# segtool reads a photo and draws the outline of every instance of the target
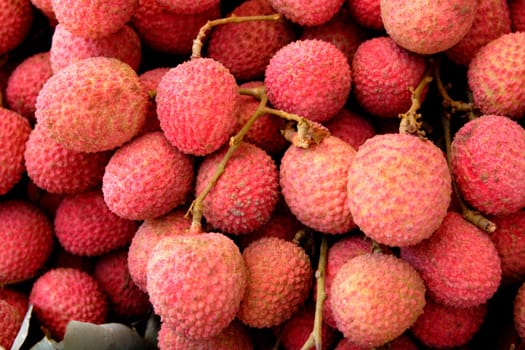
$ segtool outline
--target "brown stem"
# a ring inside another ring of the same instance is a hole
[[[248,16],[237,16],[233,15],[229,17],[212,20],[208,21],[205,25],[201,27],[197,36],[193,42],[192,50],[192,54],[191,58],[200,58],[203,45],[203,40],[205,39],[207,32],[215,26],[231,23],[238,23],[250,21],[277,21],[281,19],[281,14],[270,14],[272,15]]]
[[[322,316],[323,306],[327,296],[325,288],[325,279],[327,258],[328,246],[327,240],[325,235],[322,236],[318,268],[315,274],[317,285],[317,298],[315,308],[315,314],[313,331],[312,332],[300,350],[306,350],[315,346],[316,350],[322,350]]]
[[[412,104],[407,112],[399,115],[401,119],[399,130],[400,133],[414,134],[420,137],[424,137],[425,135],[424,131],[421,128],[422,124],[421,119],[421,114],[417,112],[421,106],[421,97],[427,85],[433,80],[432,75],[432,70],[428,69],[418,85],[415,89],[411,88],[410,91],[412,92],[411,99]]]
[[[459,204],[461,212],[464,218],[471,223],[481,229],[488,233],[493,233],[496,229],[496,224],[486,218],[480,213],[469,208],[461,196],[456,182],[452,175],[452,187]],[[446,153],[447,161],[451,174],[452,174],[451,157],[451,142],[450,113],[446,113],[441,117],[446,147]]]
[[[461,112],[473,113],[473,103],[467,103],[460,101],[453,100],[448,93],[448,92],[442,81],[440,73],[440,65],[436,63],[434,70],[434,78],[435,78],[438,90],[443,99],[443,106],[446,108],[450,108],[452,113]]]
[[[215,185],[222,174],[224,173],[227,162],[232,157],[234,153],[241,144],[244,137],[247,133],[255,120],[264,113],[264,107],[267,103],[267,98],[265,94],[261,100],[257,109],[237,134],[230,138],[229,147],[221,162],[217,166],[215,172],[203,191],[201,192],[191,204],[186,214],[187,216],[191,211],[192,217],[192,221],[190,229],[190,232],[197,233],[202,232],[203,201],[208,194]]]

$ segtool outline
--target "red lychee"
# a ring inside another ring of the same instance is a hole
[[[344,108],[343,108],[332,118],[324,124],[329,130],[331,135],[337,137],[351,145],[356,150],[369,138],[375,135],[375,128],[369,119],[357,113]]]
[[[33,21],[33,9],[29,0],[2,0],[0,3],[0,23],[2,23],[0,30],[0,56],[16,48],[25,38],[29,32]]]
[[[317,0],[313,1],[301,0],[269,0],[270,3],[275,10],[280,13],[293,22],[303,26],[310,26],[319,25],[329,21],[330,19],[334,17],[341,7],[344,1],[345,0]]]
[[[348,4],[349,10],[354,20],[360,25],[366,28],[372,29],[378,31],[384,30],[383,22],[381,17],[380,2],[379,0],[348,0]]]

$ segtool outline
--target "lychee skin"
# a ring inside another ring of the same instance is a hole
[[[204,233],[202,234],[166,237],[159,242],[152,251],[147,266],[147,283],[148,293],[156,314],[160,315],[162,321],[175,332],[181,336],[193,339],[204,339],[214,337],[227,327],[234,320],[246,287],[246,269],[240,251],[233,241],[224,235],[217,233]]]
[[[451,158],[452,172],[463,198],[471,205],[484,213],[497,215],[513,213],[525,206],[525,178],[521,175],[525,168],[525,155],[523,151],[525,144],[525,130],[516,122],[504,116],[485,115],[463,125],[456,133],[451,145]]]
[[[469,342],[478,331],[485,319],[487,312],[487,304],[483,304],[467,308],[456,308],[439,304],[430,299],[427,299],[423,314],[419,317],[411,328],[412,334],[420,341],[427,346],[434,348],[441,348],[458,347]]]
[[[131,24],[138,33],[143,44],[157,51],[184,56],[191,54],[193,41],[196,37],[200,29],[209,20],[220,18],[220,10],[219,5],[201,13],[189,14],[182,14],[176,13],[167,9],[155,0],[140,0],[138,9],[135,12],[131,20]]]
[[[521,210],[511,214],[495,216],[490,218],[496,225],[496,229],[493,233],[489,235],[497,250],[501,260],[502,276],[503,284],[513,283],[524,280],[525,274],[525,211]]]
[[[379,117],[390,118],[397,118],[399,114],[407,111],[411,105],[412,89],[416,88],[424,75],[427,65],[424,57],[410,52],[400,47],[390,37],[376,37],[362,43],[357,49],[352,62],[352,76],[354,84],[353,90],[359,104],[368,112]],[[425,95],[420,99],[423,103]]]
[[[159,131],[145,134],[136,138],[129,143],[123,146],[114,153],[106,167],[102,182],[102,189],[105,202],[110,210],[121,217],[131,220],[141,220],[154,218],[165,214],[185,201],[192,188],[194,171],[193,166],[193,159],[187,155],[180,152],[167,141],[162,132]]]
[[[353,258],[343,265],[334,279],[331,290],[332,294],[332,310],[338,328],[344,335],[357,345],[371,347],[379,346],[398,337],[413,324],[422,313],[425,302],[425,287],[422,280],[417,271],[404,261],[392,255],[374,254],[365,254]]]
[[[378,31],[384,30],[383,22],[381,16],[380,1],[376,0],[348,0],[348,4],[349,10],[354,20],[360,25],[366,28],[372,29]]]
[[[210,338],[197,340],[188,338],[178,334],[172,329],[164,323],[161,326],[158,336],[158,345],[160,350],[181,349],[197,349],[230,350],[253,350],[254,346],[249,331],[249,329],[237,320],[235,320],[218,334]]]
[[[158,86],[156,99],[157,103],[157,112],[161,127],[167,138],[174,146],[184,153],[202,156],[210,153],[218,149],[228,141],[229,136],[233,133],[237,123],[237,109],[238,87],[234,77],[221,63],[209,58],[199,58],[185,62],[169,70],[163,77]]]
[[[278,200],[278,190],[279,184],[277,168],[272,158],[264,151],[256,146],[243,142],[227,162],[224,172],[205,198],[203,204],[203,214],[209,224],[222,231],[233,234],[242,234],[254,231],[266,223],[270,218]],[[197,196],[205,189],[215,172],[218,165],[222,160],[228,149],[224,149],[219,152],[209,156],[203,162],[199,168],[196,181],[196,190]]]
[[[47,329],[55,340],[61,340],[64,336],[66,325],[70,320],[74,320],[99,324],[105,322],[108,312],[108,308],[106,296],[97,281],[90,275],[84,272],[71,268],[56,268],[48,271],[37,279],[34,283],[30,295],[30,303],[33,303],[35,317],[40,321],[41,325]]]
[[[22,177],[25,170],[24,159],[25,144],[31,132],[31,128],[28,121],[19,114],[13,111],[0,107],[0,195],[7,193]]]
[[[488,236],[479,229],[462,218],[460,214],[453,212],[449,212],[436,232],[428,239],[416,245],[401,249],[401,257],[412,265],[421,274],[430,296],[439,303],[455,307],[470,307],[485,303],[496,291],[499,286],[501,278],[501,264],[496,248]]]
[[[525,283],[523,283],[518,290],[514,300],[513,310],[514,326],[516,330],[521,338],[525,338]]]
[[[511,18],[512,22],[512,27],[515,32],[521,32],[525,31],[525,0],[509,0],[508,3]]]
[[[459,42],[469,31],[475,17],[477,0],[451,0],[435,2],[429,2],[425,0],[420,0],[407,2],[403,0],[380,0],[381,17],[386,31],[393,40],[399,45],[410,51],[421,54],[434,54],[448,49]]]
[[[129,220],[122,218],[111,212],[104,201],[102,194],[97,190],[70,195],[64,198],[58,207],[54,221],[55,231],[56,237],[64,249],[73,254],[84,256],[97,256],[125,246],[131,242],[131,240],[137,229],[138,224],[134,221]]]
[[[30,30],[34,15],[32,6],[29,0],[2,0],[0,3],[0,23],[2,23],[0,30],[0,56],[16,48],[25,38]]]
[[[244,81],[262,78],[266,67],[274,54],[282,47],[292,41],[296,37],[288,21],[253,21],[241,23],[233,23],[215,27],[210,36],[207,49],[208,57],[215,59],[225,65],[239,81]],[[267,0],[250,0],[243,3],[234,9],[232,15],[239,16],[269,15],[275,13]]]
[[[312,145],[306,150],[292,145],[287,150],[281,160],[280,171],[280,184],[282,194],[292,213],[305,225],[324,233],[338,234],[347,232],[355,227],[348,203],[347,182],[348,170],[354,159],[356,152],[353,147],[336,137],[328,136],[319,143]]]
[[[144,315],[151,308],[148,295],[136,286],[130,276],[127,262],[128,258],[127,250],[116,250],[100,257],[96,260],[93,276],[99,283],[101,287],[108,297],[109,309],[117,316],[126,319],[132,319]]]
[[[471,28],[465,36],[455,45],[445,52],[446,56],[454,62],[460,64],[467,66],[480,48],[498,37],[511,31],[511,22],[508,5],[506,0],[478,0],[475,18]]]
[[[36,121],[34,115],[36,108],[36,100],[39,92],[47,80],[53,74],[50,63],[50,52],[45,52],[36,54],[27,58],[16,67],[9,77],[5,93],[6,102],[11,109],[17,112],[32,122]]]
[[[17,289],[6,287],[8,286],[3,286],[0,290],[0,300],[4,300],[14,307],[19,315],[21,315],[21,320],[25,316],[29,306],[29,295]]]
[[[333,17],[334,17],[341,7],[344,1],[345,0],[317,0],[313,1],[301,0],[269,0],[270,3],[275,10],[280,13],[293,22],[303,26],[310,26],[319,25],[329,21]]]
[[[148,94],[149,98],[145,123],[139,135],[149,132],[157,131],[161,131],[160,122],[157,116],[156,107],[157,106],[155,100],[152,96],[155,96],[157,92],[157,87],[160,81],[165,74],[169,71],[169,67],[159,67],[146,71],[139,75],[139,79],[144,90]]]
[[[159,4],[172,11],[176,13],[186,14],[190,14],[201,13],[219,5],[220,1],[218,0],[203,0],[193,1],[189,2],[185,0],[156,0]]]
[[[65,147],[69,149],[81,152],[96,152],[114,149],[128,141],[139,132],[145,121],[148,97],[141,87],[137,74],[130,66],[117,59],[99,56],[81,60],[71,64],[54,75],[45,83],[37,98],[35,115],[38,123],[42,124],[51,131],[51,136]]]
[[[144,291],[147,291],[147,263],[151,252],[158,242],[163,238],[168,236],[187,233],[191,224],[191,219],[184,216],[186,212],[183,208],[171,212],[163,216],[154,219],[146,220],[140,225],[132,239],[128,252],[128,265],[130,276],[138,287]]]
[[[4,250],[2,259],[0,261],[0,285],[19,282],[33,277],[43,268],[53,249],[53,228],[51,222],[39,208],[27,202],[19,200],[6,200],[0,204],[0,238],[3,243]]]
[[[116,32],[100,38],[94,39],[90,39],[75,35],[69,32],[62,24],[58,24],[53,34],[50,51],[50,59],[53,72],[56,73],[70,64],[79,60],[91,57],[102,56],[116,58],[127,64],[137,72],[141,61],[141,44],[140,39],[136,32],[130,27],[126,25]]]
[[[109,35],[118,31],[128,22],[138,6],[139,0],[118,0],[109,2],[100,0],[79,1],[73,0],[52,0],[52,5],[57,19],[59,23],[64,25],[67,30],[73,34],[87,38],[95,39]]]
[[[333,44],[320,40],[298,40],[281,48],[271,59],[266,69],[264,82],[267,90],[269,100],[273,106],[290,113],[294,113],[317,122],[324,122],[331,118],[344,106],[351,89],[351,70],[345,55]]]
[[[40,188],[52,193],[66,194],[69,193],[79,193],[94,188],[102,183],[102,179],[105,167],[111,156],[111,152],[107,151],[102,152],[88,153],[79,152],[68,150],[51,138],[49,130],[40,124],[36,124],[26,143],[26,148],[24,153],[25,165],[29,178]]]
[[[431,142],[406,134],[386,134],[374,136],[361,145],[349,170],[348,181],[348,204],[354,221],[365,234],[380,243],[392,246],[407,246],[415,244],[430,236],[440,225],[447,212],[451,197],[451,178],[446,159],[440,149]]]
[[[0,300],[0,346],[4,349],[10,349],[18,333],[20,327],[24,318],[24,315],[20,315],[14,306],[13,306],[4,300]]]
[[[289,319],[301,306],[307,298],[312,285],[312,270],[309,258],[301,247],[292,242],[273,237],[266,237],[253,242],[243,251],[243,258],[247,271],[247,282],[246,291],[241,303],[237,318],[250,327],[261,328],[276,326]]]
[[[351,145],[356,150],[369,138],[370,138],[376,134],[374,127],[370,120],[360,114],[349,110],[345,108],[343,108],[332,118],[324,124],[329,130],[331,135],[337,137]]]
[[[522,118],[525,114],[525,53],[523,49],[525,45],[525,32],[517,32],[503,35],[482,47],[473,58],[469,65],[467,73],[468,84],[473,94],[474,104],[480,109],[483,114],[490,114],[503,115],[515,119]]]

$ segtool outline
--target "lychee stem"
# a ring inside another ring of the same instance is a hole
[[[416,88],[410,88],[411,94],[412,92],[411,99],[412,104],[409,109],[406,113],[399,114],[399,118],[401,118],[399,129],[399,133],[403,133],[416,135],[420,137],[425,137],[425,132],[421,128],[422,124],[421,120],[422,116],[418,111],[421,107],[421,96],[424,91],[426,87],[433,79],[432,74],[432,70],[428,69],[425,73],[423,77],[420,82]]]
[[[276,13],[277,14],[254,16],[237,16],[233,15],[229,17],[212,20],[208,21],[205,25],[201,27],[197,36],[193,42],[192,50],[192,54],[191,58],[200,58],[204,40],[208,31],[214,27],[220,25],[232,23],[238,23],[252,21],[277,21],[281,19],[281,15]]]
[[[302,148],[308,148],[310,144],[320,142],[326,137],[330,135],[328,129],[321,124],[310,120],[299,115],[268,107],[266,104],[262,108],[262,113],[274,115],[286,120],[296,122],[297,127],[297,131],[290,129],[286,129],[282,132],[284,137],[295,146]],[[259,87],[255,88],[242,88],[238,90],[240,94],[252,96],[259,99],[263,96],[267,96],[266,91],[264,87]]]
[[[460,207],[461,213],[464,218],[471,223],[481,229],[488,233],[493,233],[496,229],[496,224],[486,218],[480,213],[469,208],[461,197],[457,184],[455,180],[452,175],[452,186]],[[441,117],[446,147],[446,152],[447,162],[450,170],[452,169],[451,164],[451,138],[450,117],[450,113],[446,113]]]
[[[448,93],[448,92],[442,81],[440,73],[440,65],[436,63],[434,70],[434,77],[436,81],[437,87],[440,94],[443,99],[443,106],[446,108],[451,110],[451,113],[462,112],[466,112],[469,114],[469,118],[471,118],[470,114],[471,115],[475,115],[473,105],[472,103],[467,103],[460,101],[453,100]]]
[[[315,346],[316,350],[322,350],[322,323],[323,321],[322,316],[323,306],[327,297],[325,287],[325,280],[328,246],[326,236],[323,234],[320,249],[320,254],[317,271],[315,272],[315,276],[317,283],[317,298],[315,308],[315,314],[313,331],[309,336],[307,340],[302,347],[301,350],[311,349],[312,346]]]
[[[267,96],[263,95],[257,109],[237,134],[230,138],[229,147],[221,162],[217,166],[215,172],[203,191],[200,193],[192,203],[186,214],[186,217],[191,211],[192,217],[192,222],[190,228],[190,232],[194,233],[198,233],[202,232],[203,201],[208,194],[215,185],[222,174],[224,173],[227,162],[232,157],[234,153],[241,144],[243,139],[256,119],[263,114],[264,107],[267,102]]]

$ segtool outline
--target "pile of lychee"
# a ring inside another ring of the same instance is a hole
[[[152,349],[428,349],[433,348],[512,349],[525,345],[525,255],[525,0],[315,0],[198,0],[0,0],[0,242],[0,348],[29,349],[44,337],[59,342],[68,337],[68,323],[73,320],[94,324],[122,323],[146,339]],[[31,320],[30,332],[20,330],[24,320]],[[159,326],[151,337],[151,320]]]

